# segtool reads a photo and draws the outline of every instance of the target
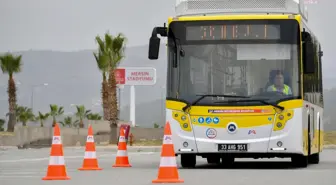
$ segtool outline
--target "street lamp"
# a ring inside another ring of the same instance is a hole
[[[44,84],[32,85],[31,103],[31,108],[33,113],[34,99],[34,94],[35,88],[42,86],[47,86],[50,84],[46,83],[42,83]]]

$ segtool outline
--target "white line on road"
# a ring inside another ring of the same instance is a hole
[[[0,175],[0,178],[42,178],[42,176],[20,176],[22,175],[8,176]]]
[[[49,160],[50,157],[46,157],[42,158],[38,158],[24,159],[5,160],[1,160],[0,163],[6,163],[23,162],[31,162],[40,161]],[[140,152],[136,153],[129,153],[129,155],[147,155],[155,153],[153,152]],[[105,157],[116,156],[116,154],[114,153],[112,154],[102,154],[98,156],[98,160],[101,157]],[[64,158],[66,159],[71,159],[82,158],[85,156],[83,155],[79,156],[68,156]]]
[[[46,173],[41,171],[37,172],[27,172],[29,171],[25,172],[21,172],[17,171],[19,172],[1,172],[1,175],[18,175],[23,174],[21,175],[35,174],[39,174],[44,173],[42,174]]]

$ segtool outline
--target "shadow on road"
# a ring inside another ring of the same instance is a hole
[[[234,164],[230,165],[225,165],[221,164],[215,165],[217,164],[210,164],[198,165],[193,169],[301,169],[292,166],[291,162],[248,162],[242,162],[238,161],[240,162],[234,162]]]

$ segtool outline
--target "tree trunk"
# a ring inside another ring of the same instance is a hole
[[[27,122],[22,122],[22,126],[27,126],[26,123]]]
[[[81,121],[80,119],[79,128],[84,128],[84,124],[82,119]]]
[[[16,117],[15,113],[9,113],[9,116],[7,128],[7,132],[14,132],[14,130],[16,123]]]
[[[108,95],[109,97],[108,88],[108,83],[106,79],[104,79],[102,83],[102,95],[103,111],[103,115],[104,113],[103,118],[105,120],[109,120],[110,116],[109,115],[109,108]]]
[[[118,128],[116,124],[112,124],[110,121],[110,133],[109,144],[117,144],[118,142],[118,136],[117,131],[118,133]]]
[[[43,127],[44,127],[44,125],[43,121],[40,121],[40,126]]]
[[[12,75],[9,76],[8,85],[8,91],[7,89],[8,94],[9,110],[9,120],[7,130],[9,132],[14,132],[14,130],[16,122],[15,110],[16,100],[16,89],[15,82]]]
[[[55,127],[56,123],[56,118],[54,116],[53,120],[52,127]]]
[[[108,85],[109,89],[108,94],[109,106],[109,110],[110,132],[110,144],[117,144],[118,139],[117,138],[117,130],[118,112],[117,102],[116,87],[116,82],[115,78],[114,69],[111,69],[109,73]]]

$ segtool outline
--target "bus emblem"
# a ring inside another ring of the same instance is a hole
[[[230,122],[227,126],[227,131],[232,134],[236,132],[237,131],[237,127],[236,123]]]

